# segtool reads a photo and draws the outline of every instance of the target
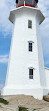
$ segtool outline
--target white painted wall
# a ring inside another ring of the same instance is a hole
[[[11,10],[10,19],[14,24],[14,30],[12,38],[10,52],[9,61],[7,73],[6,83],[2,93],[4,95],[8,95],[23,94],[33,95],[35,98],[42,99],[43,95],[43,87],[45,86],[45,82],[43,81],[45,81],[44,66],[43,59],[42,50],[40,36],[40,32],[39,34],[40,29],[39,25],[44,19],[44,18],[41,12],[40,11],[40,10],[32,8],[26,7],[23,7],[16,9],[12,11]],[[29,67],[33,67],[34,69],[34,79],[29,79]],[[33,52],[29,52],[28,49],[28,41],[30,41],[34,42],[33,45]],[[32,29],[28,29],[28,20],[32,20]]]
[[[43,81],[46,81],[46,85],[43,89],[43,95],[45,95],[49,94],[49,68],[44,67],[46,68],[44,68],[45,72],[45,80]]]
[[[46,80],[46,86],[49,90],[49,68],[46,68],[45,66],[45,70]]]

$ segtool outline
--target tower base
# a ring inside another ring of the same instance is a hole
[[[49,87],[45,88],[43,90],[43,95],[48,95],[49,93]]]
[[[30,95],[37,99],[42,100],[43,98],[43,89],[38,87],[37,89],[37,87],[31,88],[28,87],[28,88],[19,87],[19,90],[17,86],[17,88],[5,87],[4,87],[2,91],[2,95],[4,96],[15,95],[22,95],[22,94],[26,95]],[[4,92],[4,93],[3,94],[3,92]]]

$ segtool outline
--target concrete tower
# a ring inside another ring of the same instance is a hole
[[[40,25],[43,21],[45,19],[43,15],[39,9],[28,6],[25,6],[25,3],[24,6],[22,6],[11,11],[10,14],[10,18],[9,16],[10,21],[14,24],[14,29],[11,43],[9,59],[7,74],[5,86],[3,89],[2,95],[17,95],[21,94],[30,95],[34,96],[35,98],[42,99],[43,95],[43,88],[44,88],[46,83],[45,82],[45,76],[43,60],[42,48],[41,44],[40,31]]]

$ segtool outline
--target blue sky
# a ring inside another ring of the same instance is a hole
[[[16,5],[15,2],[15,0],[1,0],[0,3],[0,91],[4,85],[6,76],[7,69],[9,57],[10,47],[12,35],[13,28],[13,24],[10,22],[8,18],[9,18],[10,10],[14,9]],[[44,0],[46,1],[43,0],[39,0],[38,6],[45,16],[45,21],[41,24],[40,28],[41,32],[40,31],[41,35],[42,45],[43,51],[44,63],[45,67],[48,67],[49,69],[49,0]]]

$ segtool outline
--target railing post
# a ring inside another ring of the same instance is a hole
[[[24,1],[24,7],[25,5],[25,0]]]

